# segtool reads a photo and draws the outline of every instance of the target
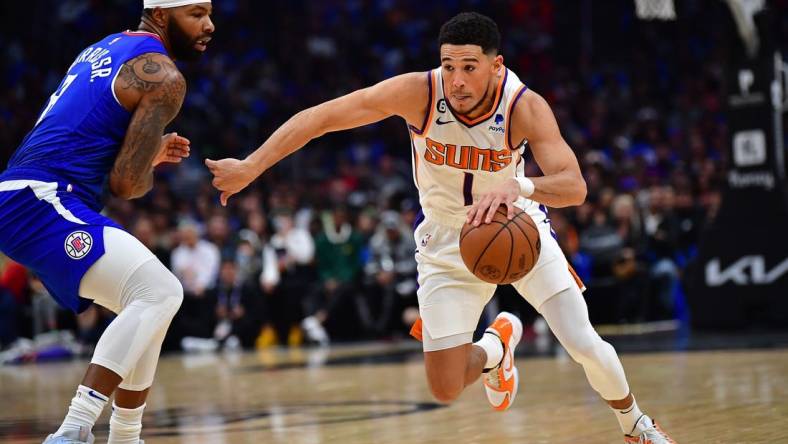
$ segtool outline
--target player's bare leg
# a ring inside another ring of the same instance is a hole
[[[116,373],[106,368],[96,364],[90,364],[82,380],[81,385],[89,387],[102,394],[109,396],[113,393],[122,380],[122,377]]]
[[[447,403],[454,401],[466,387],[476,381],[482,373],[487,359],[486,353],[481,347],[470,344],[465,344],[448,349],[424,353],[425,365],[429,387],[433,395],[437,400]]]
[[[139,391],[135,391],[118,388],[115,394],[115,401],[116,406],[128,409],[135,409],[145,404],[150,388]]]
[[[475,382],[483,374],[487,374],[484,383],[488,398],[496,410],[506,410],[511,404],[516,394],[519,378],[514,362],[514,349],[519,341],[522,333],[522,325],[515,316],[505,312],[499,314],[480,340],[472,344],[467,343],[441,350],[425,351],[425,364],[429,386],[435,398],[442,402],[451,402],[457,398],[465,387]],[[428,339],[425,347],[432,347],[436,345],[435,339]],[[442,339],[445,343],[453,341],[450,337]]]
[[[630,393],[626,398],[619,400],[607,400],[607,402],[611,408],[616,409],[623,410],[627,409],[632,406],[634,400],[634,396]]]

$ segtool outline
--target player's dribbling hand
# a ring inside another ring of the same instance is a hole
[[[491,222],[497,209],[503,204],[507,206],[507,216],[510,220],[514,218],[515,210],[513,203],[518,199],[520,190],[519,185],[515,179],[508,179],[496,189],[486,194],[469,209],[467,214],[466,223],[473,224],[473,226],[479,226],[482,222],[487,223]]]
[[[189,157],[190,153],[190,142],[187,138],[180,136],[175,132],[162,136],[162,141],[159,151],[153,161],[151,166],[155,167],[162,163],[180,163],[185,158]]]
[[[246,161],[230,158],[216,160],[206,159],[205,164],[214,176],[212,183],[215,188],[221,192],[220,201],[223,206],[226,206],[229,197],[241,191],[253,180],[257,177],[253,170]]]

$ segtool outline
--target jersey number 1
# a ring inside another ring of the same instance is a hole
[[[465,171],[464,175],[463,188],[464,205],[469,206],[473,204],[473,198],[472,191],[474,175]]]
[[[58,90],[50,96],[49,102],[45,108],[42,112],[39,118],[36,123],[36,126],[43,120],[46,115],[54,106],[65,91],[73,82],[76,78],[77,74],[72,75],[68,75],[64,80],[62,84]]]

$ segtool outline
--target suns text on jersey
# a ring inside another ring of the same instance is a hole
[[[496,172],[506,168],[512,161],[512,152],[508,149],[485,149],[472,146],[459,146],[452,144],[445,144],[426,138],[426,148],[424,157],[427,162],[437,165],[444,165],[463,170],[474,170]]]

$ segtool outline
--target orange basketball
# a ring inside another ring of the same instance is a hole
[[[497,209],[492,221],[488,224],[481,224],[477,227],[467,223],[463,226],[460,236],[460,251],[464,264],[473,274],[483,281],[496,284],[509,284],[522,278],[533,268],[539,257],[541,245],[538,229],[531,217],[520,209],[515,209],[515,216],[511,221],[507,217],[507,211],[504,205]]]

